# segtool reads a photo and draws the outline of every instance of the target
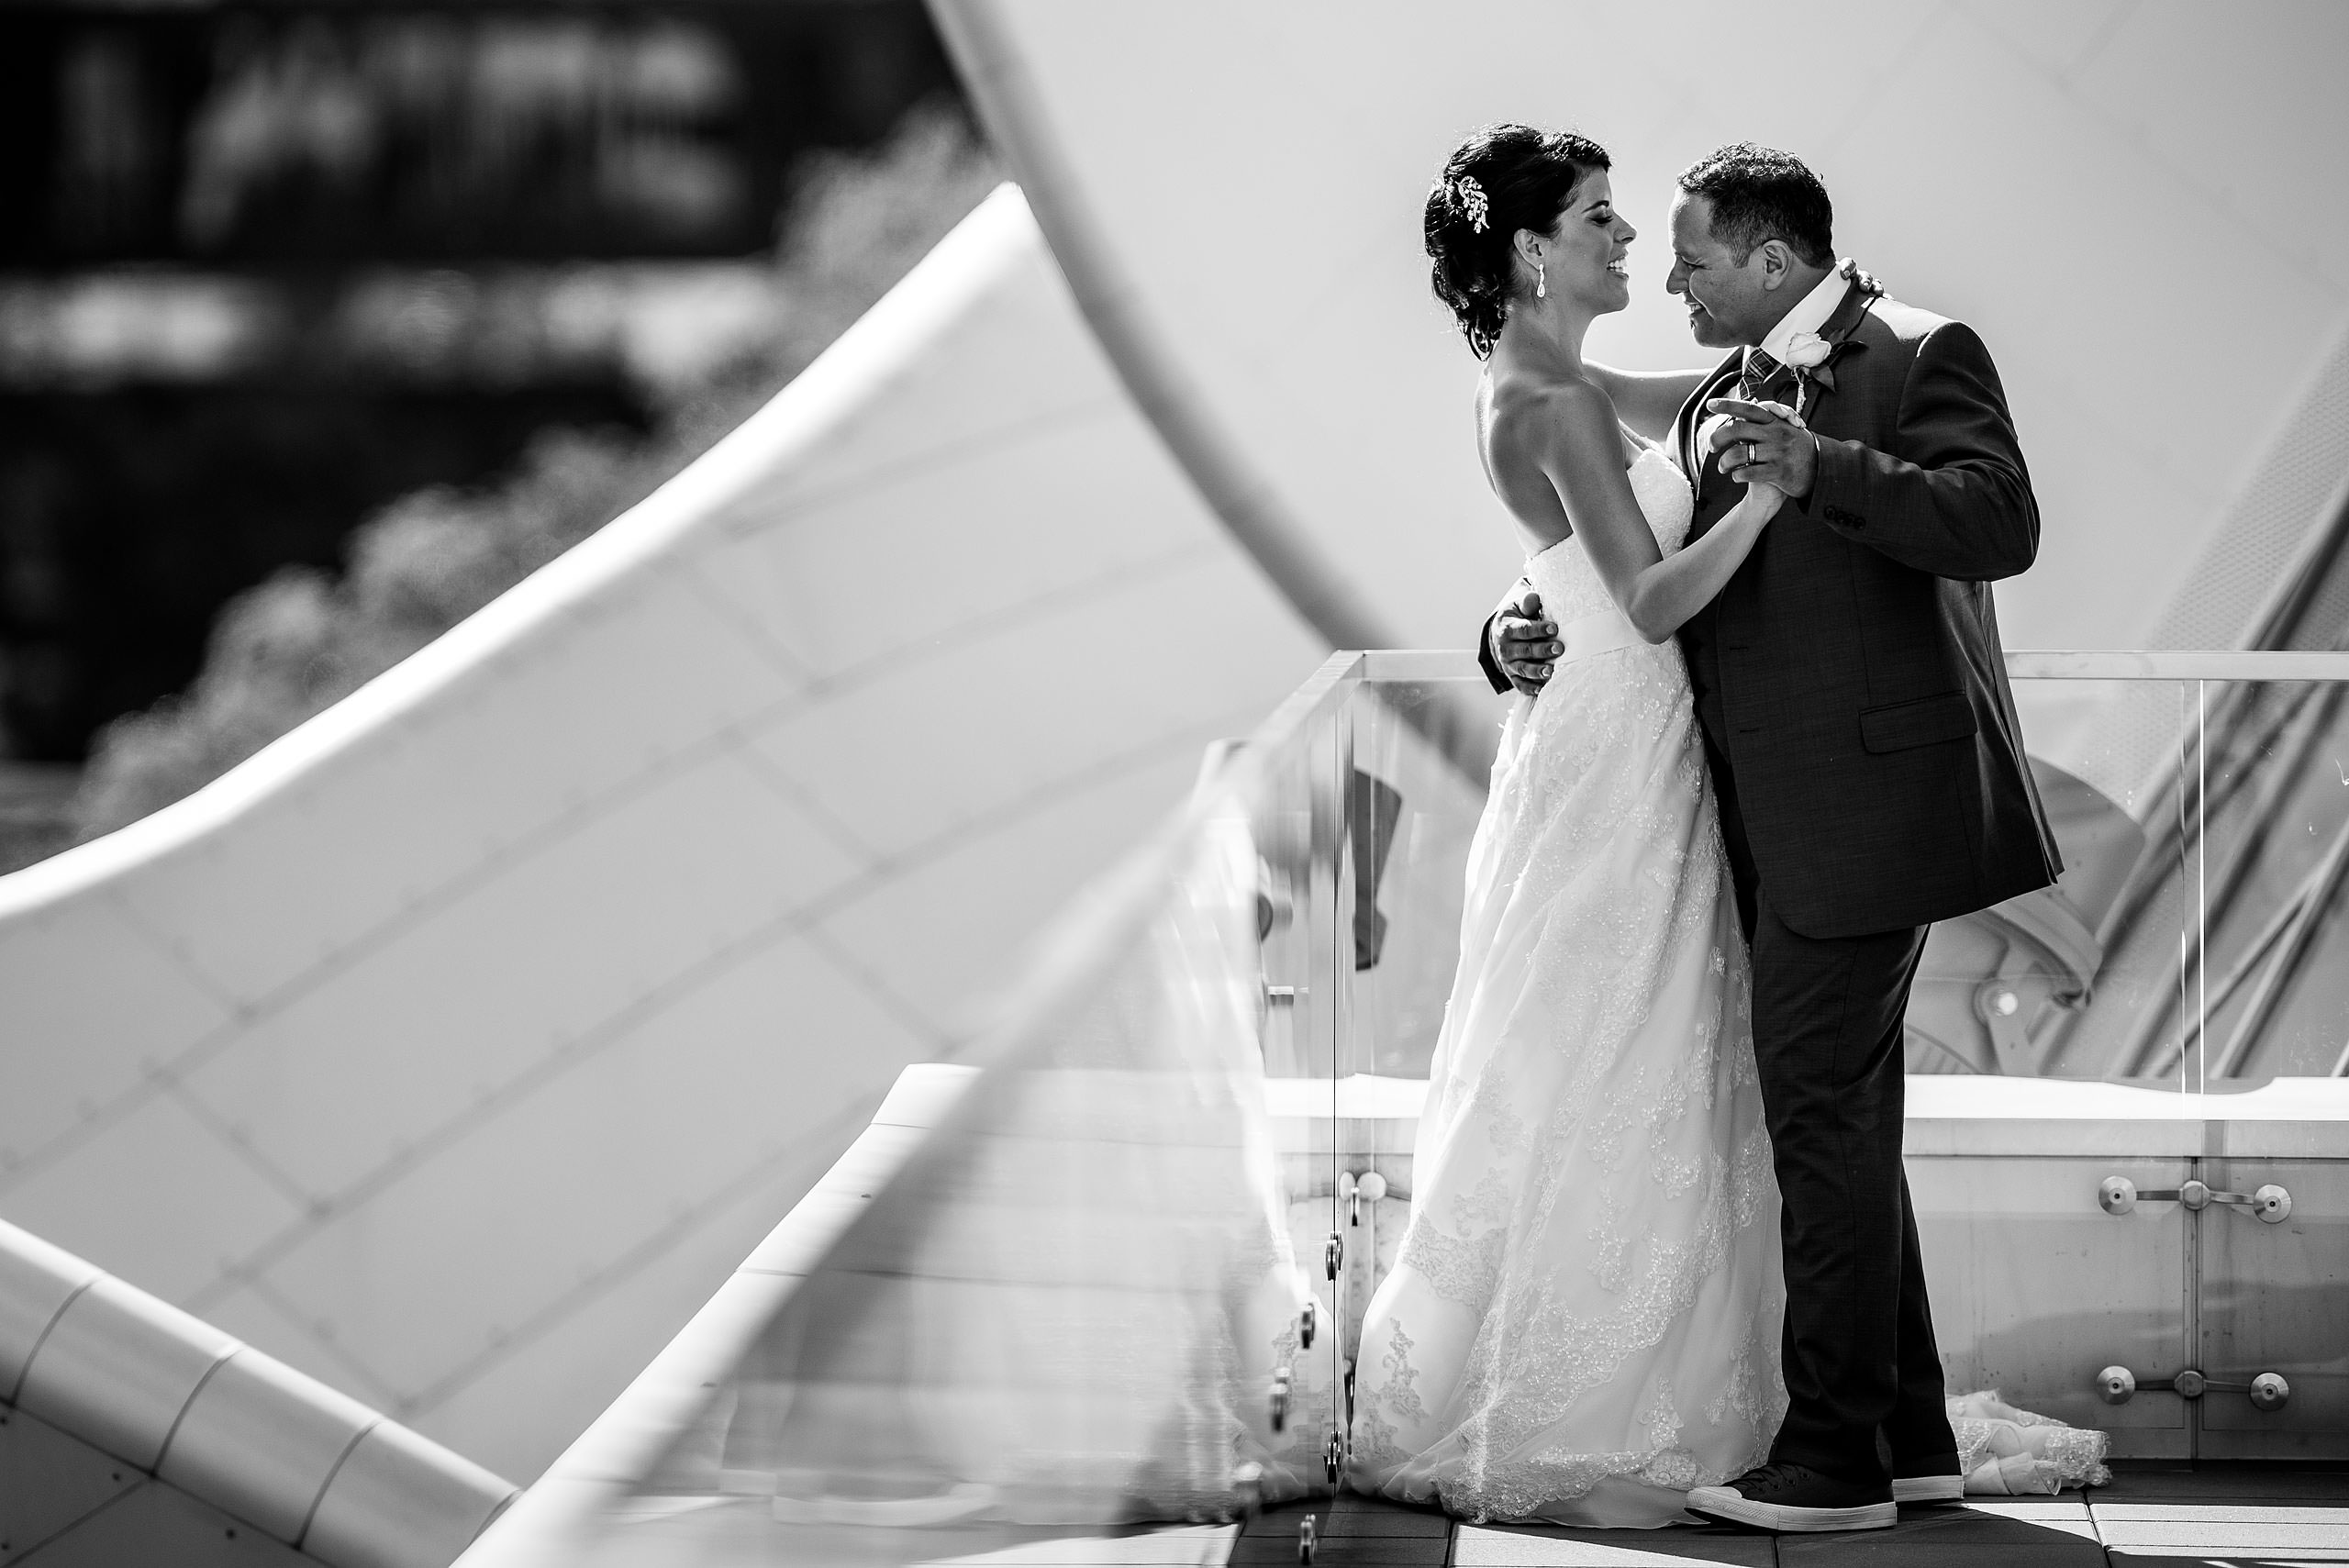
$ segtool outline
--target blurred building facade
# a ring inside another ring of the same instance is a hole
[[[551,426],[639,437],[713,373],[775,336],[784,309],[768,259],[782,213],[810,153],[872,146],[918,103],[956,100],[953,74],[915,0],[773,5],[37,4],[0,9],[0,130],[12,149],[0,180],[0,763],[9,770],[0,867],[22,863],[62,841],[61,801],[99,728],[188,686],[224,603],[285,567],[340,568],[353,527],[419,486],[476,484],[504,472]]]

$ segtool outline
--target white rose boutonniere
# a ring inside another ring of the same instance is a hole
[[[1831,353],[1831,345],[1816,332],[1801,332],[1794,335],[1788,342],[1781,361],[1798,370],[1809,370],[1821,363]]]
[[[1796,416],[1798,423],[1811,378],[1809,373],[1820,366],[1833,353],[1833,346],[1816,332],[1806,331],[1794,334],[1788,341],[1780,361],[1796,371]]]

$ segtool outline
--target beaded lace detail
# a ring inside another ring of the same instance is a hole
[[[1355,1485],[1482,1519],[1539,1518],[1601,1525],[1659,1524],[1677,1516],[1687,1488],[1725,1480],[1762,1459],[1785,1406],[1776,1352],[1782,1304],[1776,1196],[1752,1051],[1746,961],[1685,668],[1675,643],[1635,644],[1561,664],[1540,698],[1514,701],[1469,862],[1460,960],[1417,1140],[1413,1208],[1394,1269],[1369,1304],[1357,1365]],[[1561,622],[1613,608],[1580,543],[1570,539],[1535,555],[1527,573]],[[1666,552],[1684,542],[1693,508],[1679,470],[1653,447],[1630,470],[1635,496]]]

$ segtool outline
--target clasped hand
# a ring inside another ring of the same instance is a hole
[[[1771,485],[1792,499],[1808,495],[1816,473],[1817,441],[1791,408],[1782,404],[1723,397],[1708,400],[1706,413],[1722,417],[1708,420],[1706,439],[1722,474],[1741,484]]]
[[[1490,635],[1494,659],[1511,685],[1527,695],[1537,695],[1552,673],[1552,662],[1563,651],[1556,624],[1545,617],[1540,594],[1529,588],[1518,604],[1504,606],[1492,620]]]

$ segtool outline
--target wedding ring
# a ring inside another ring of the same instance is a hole
[[[1745,443],[1747,450],[1746,465],[1753,465],[1757,460],[1755,442],[1750,440]]]

